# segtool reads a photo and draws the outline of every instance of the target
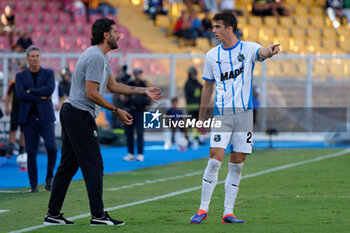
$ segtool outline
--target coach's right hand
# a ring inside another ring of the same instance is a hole
[[[133,121],[132,115],[125,111],[119,108],[118,108],[116,112],[117,115],[120,119],[125,125],[130,125],[134,122]]]

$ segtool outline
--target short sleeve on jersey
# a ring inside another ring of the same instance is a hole
[[[103,75],[104,63],[104,59],[102,55],[95,54],[97,55],[93,55],[88,58],[87,57],[86,68],[86,80],[95,82],[100,83],[101,83],[102,73]]]
[[[258,52],[262,47],[262,46],[258,44],[253,42],[249,42],[250,52],[255,54],[254,55],[253,57],[252,55],[253,60],[252,58],[252,62],[260,61],[261,62],[265,60],[259,59]]]
[[[203,71],[203,79],[206,81],[212,82],[215,81],[214,74],[213,76],[212,62],[213,59],[209,56],[209,53],[207,53],[205,59]]]

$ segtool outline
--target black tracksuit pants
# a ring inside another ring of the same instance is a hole
[[[55,216],[59,214],[69,185],[71,180],[80,166],[88,193],[91,214],[98,217],[103,215],[104,210],[102,198],[103,184],[103,161],[100,151],[100,147],[97,134],[97,127],[94,119],[88,111],[84,111],[74,108],[68,103],[64,103],[60,112],[60,119],[62,126],[62,157],[53,182],[53,186],[49,203],[49,214]]]

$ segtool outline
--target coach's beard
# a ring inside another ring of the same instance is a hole
[[[108,42],[109,46],[110,46],[111,50],[117,49],[118,47],[117,40],[110,39]]]

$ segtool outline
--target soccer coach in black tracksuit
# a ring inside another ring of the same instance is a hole
[[[53,171],[56,163],[57,151],[55,138],[54,125],[55,117],[51,97],[55,87],[55,78],[52,70],[46,69],[40,67],[40,49],[35,46],[30,46],[26,52],[26,56],[29,66],[30,67],[21,72],[17,73],[15,86],[17,95],[20,101],[19,116],[19,123],[21,123],[23,128],[26,145],[28,172],[31,188],[30,192],[38,192],[37,185],[38,181],[37,174],[37,153],[40,139],[40,135],[43,137],[48,156],[46,183],[45,189],[51,190],[52,185]]]

